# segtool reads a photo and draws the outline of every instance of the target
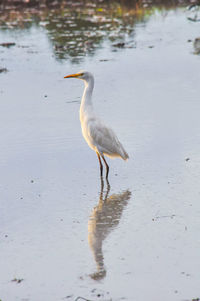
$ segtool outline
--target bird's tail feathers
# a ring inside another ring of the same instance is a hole
[[[129,155],[128,154],[125,150],[121,143],[120,144],[120,154],[123,160],[125,160],[125,161],[129,159]]]
[[[122,155],[123,160],[127,161],[129,158],[129,156],[127,152],[125,150],[123,155],[123,157]]]

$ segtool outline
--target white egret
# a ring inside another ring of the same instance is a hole
[[[105,159],[104,155],[105,155],[111,158],[118,157],[123,158],[121,159],[127,160],[129,157],[127,153],[122,145],[119,141],[113,130],[104,125],[101,121],[95,114],[93,109],[92,100],[92,94],[94,86],[94,79],[93,75],[89,72],[84,71],[80,71],[80,72],[63,77],[66,78],[77,78],[83,80],[85,84],[85,87],[81,102],[80,109],[80,119],[82,130],[83,136],[88,144],[97,154],[100,166],[100,174],[102,178],[103,172],[103,165],[100,158],[102,158],[106,166],[106,179],[108,179],[109,167]]]

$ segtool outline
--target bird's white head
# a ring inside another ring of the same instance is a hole
[[[94,79],[92,73],[85,71],[80,71],[77,73],[65,76],[64,78],[77,78],[88,82],[89,81],[92,79],[92,80]]]

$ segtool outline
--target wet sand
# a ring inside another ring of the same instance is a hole
[[[189,21],[185,9],[154,12],[146,21],[134,24],[133,34],[127,37],[127,41],[134,41],[135,48],[114,47],[105,39],[93,55],[86,54],[81,61],[59,60],[52,51],[52,44],[45,28],[41,26],[33,26],[29,29],[0,30],[0,43],[14,41],[16,45],[9,48],[0,47],[1,66],[7,68],[8,72],[1,73],[0,102],[0,184],[1,198],[0,241],[1,247],[0,272],[0,297],[1,301],[22,300],[52,301],[59,300],[75,300],[79,296],[95,301],[121,300],[188,301],[199,297],[200,277],[199,242],[200,194],[199,182],[200,170],[200,124],[199,115],[200,75],[199,71],[200,57],[194,54],[193,42],[199,35],[199,23]],[[105,183],[102,190],[96,154],[90,150],[82,138],[78,113],[83,87],[82,82],[75,80],[63,80],[64,75],[84,69],[95,73],[94,105],[96,110],[103,120],[114,129],[131,157],[127,164],[121,160],[108,160],[110,167],[110,192]]]

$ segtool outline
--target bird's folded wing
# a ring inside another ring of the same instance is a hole
[[[88,122],[88,133],[95,146],[97,147],[98,151],[114,157],[119,156],[123,158],[123,159],[127,159],[128,155],[119,141],[113,130],[102,124],[100,120],[96,119],[94,119],[90,121],[92,122]]]

